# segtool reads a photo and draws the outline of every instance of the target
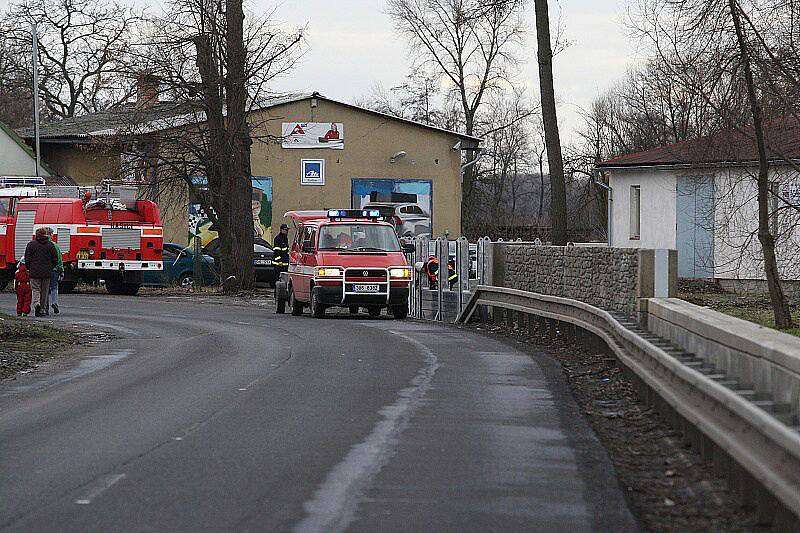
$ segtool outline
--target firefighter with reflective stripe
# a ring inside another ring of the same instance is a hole
[[[438,266],[439,268],[438,260],[435,255],[430,255],[426,262],[422,265],[422,272],[427,276],[429,284],[429,289],[436,289],[438,286]]]
[[[274,239],[273,248],[274,253],[273,264],[275,268],[276,274],[287,271],[289,264],[289,252],[288,233],[289,227],[285,224],[281,224],[279,232]]]
[[[455,265],[455,258],[450,258],[448,262],[448,280],[450,289],[452,289],[456,283],[458,279],[456,272]]]
[[[433,255],[430,255],[427,261],[423,264],[422,271],[428,278],[429,282],[429,287],[432,289],[438,289],[438,277],[439,263],[437,257]],[[454,259],[450,259],[448,262],[448,286],[452,289],[456,282],[458,277],[455,271],[455,266]]]

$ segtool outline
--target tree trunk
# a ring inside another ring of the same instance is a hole
[[[552,230],[552,242],[556,245],[565,245],[567,241],[566,193],[563,164],[555,100],[552,65],[552,51],[550,33],[548,6],[547,0],[535,0],[535,10],[537,34],[541,105],[551,189],[551,198],[550,215]]]
[[[730,10],[736,32],[739,49],[741,53],[746,86],[753,122],[759,161],[757,182],[758,192],[758,238],[762,248],[764,266],[775,322],[778,328],[792,328],[792,318],[782,288],[778,271],[775,250],[775,240],[770,230],[769,193],[770,195],[769,168],[764,137],[762,109],[757,96],[748,50],[741,24],[740,16],[736,0],[728,0]]]
[[[243,38],[243,28],[244,16],[241,0],[226,0],[227,31],[226,36],[227,64],[227,75],[225,80],[227,116],[226,146],[230,155],[229,164],[225,166],[225,183],[223,189],[227,191],[229,203],[228,222],[230,229],[230,243],[228,260],[223,265],[223,276],[225,293],[251,288],[253,282],[252,271],[253,237],[254,233],[252,209],[252,185],[250,167],[250,153],[251,141],[246,114],[247,99],[246,80],[246,51]]]

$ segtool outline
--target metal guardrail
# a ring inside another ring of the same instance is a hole
[[[481,285],[477,287],[467,305],[457,318],[456,323],[467,323],[480,306],[506,309],[575,325],[600,337],[624,366],[638,378],[684,421],[688,423],[702,435],[703,454],[724,462],[729,459],[768,492],[789,512],[800,518],[800,434],[738,394],[695,369],[684,364],[655,343],[633,331],[619,319],[606,311],[579,301],[507,288]],[[790,521],[797,527],[797,517]]]

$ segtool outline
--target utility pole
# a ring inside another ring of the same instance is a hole
[[[39,121],[39,98],[38,75],[38,46],[37,27],[35,21],[32,25],[32,36],[33,94],[34,125],[35,141],[35,176],[40,178],[41,172],[40,144]]]

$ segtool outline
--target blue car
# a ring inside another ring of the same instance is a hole
[[[188,287],[194,284],[194,273],[195,253],[192,249],[173,243],[164,243],[163,248],[163,271],[145,271],[144,276],[144,285],[167,286],[177,285],[183,287]],[[201,253],[200,257],[202,278],[201,285],[211,285],[218,282],[218,278],[213,257]]]

